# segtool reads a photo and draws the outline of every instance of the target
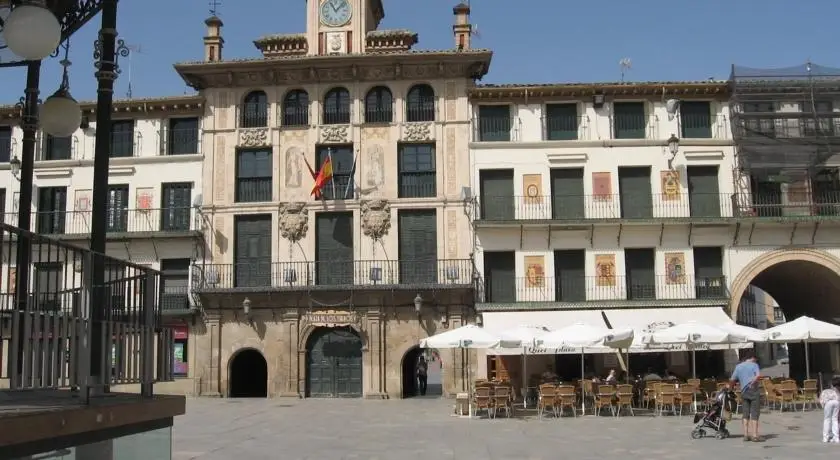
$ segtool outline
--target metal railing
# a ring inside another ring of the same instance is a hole
[[[197,154],[201,152],[200,147],[200,130],[197,128],[194,129],[181,128],[177,129],[171,129],[164,132],[160,139],[161,143],[161,153],[168,155],[184,155]],[[159,137],[162,134],[158,133]]]
[[[478,301],[488,303],[543,302],[566,302],[573,303],[599,301],[626,301],[714,299],[726,300],[730,297],[725,277],[698,277],[683,273],[676,273],[672,275],[640,276],[625,276],[621,275],[601,276],[537,276],[513,278],[501,280],[483,280],[478,289]]]
[[[519,141],[521,130],[521,122],[519,118],[515,117],[479,117],[472,120],[473,134],[473,142],[504,142]]]
[[[324,108],[323,113],[323,119],[322,124],[326,125],[345,124],[349,124],[351,121],[351,116],[350,103],[339,107],[330,109]]]
[[[117,209],[109,212],[107,231],[114,233],[169,232],[173,233],[198,231],[201,227],[199,217],[193,208],[189,207],[173,208]],[[85,235],[90,233],[92,211],[40,211],[32,213],[32,226],[30,230],[41,234],[58,235]],[[18,213],[4,213],[2,222],[13,226],[18,224]]]
[[[391,123],[393,120],[393,111],[390,104],[386,106],[369,106],[365,105],[364,116],[364,123]]]
[[[45,139],[40,142],[41,147],[40,152],[36,152],[36,161],[43,161],[68,160],[75,159],[80,159],[79,148],[79,140],[77,136],[72,136],[64,138],[56,138],[48,135],[44,135]]]
[[[674,219],[780,218],[785,217],[832,219],[840,218],[840,192],[806,193],[799,195],[730,194],[718,193],[681,193],[647,194],[566,195],[510,196],[481,196],[476,199],[476,220],[485,221],[551,220],[556,221]]]
[[[714,115],[703,113],[681,113],[678,118],[681,139],[725,139],[729,136],[727,134],[728,122],[726,116],[721,114]]]
[[[263,177],[236,178],[235,202],[264,202],[271,201],[273,197],[272,190],[273,179],[271,176],[271,171],[266,171],[269,176]]]
[[[362,287],[437,286],[467,287],[473,284],[473,262],[468,259],[376,260],[293,262],[272,262],[268,256],[264,261],[250,261],[246,263],[220,264],[196,264],[191,267],[190,283],[192,292],[223,290],[242,288],[266,288],[270,289],[324,287],[358,288]]]
[[[732,127],[734,137],[739,138],[748,138],[752,140],[759,140],[763,138],[772,139],[807,139],[817,137],[840,138],[840,113],[826,113],[814,115],[806,112],[778,112],[776,113],[739,113],[734,116]]]
[[[300,108],[297,106],[290,106],[285,108],[282,114],[282,126],[309,126],[309,109],[307,105]]]
[[[8,379],[10,389],[85,387],[95,383],[89,381],[91,363],[96,360],[102,372],[105,384],[151,384],[157,381],[172,381],[173,331],[162,327],[160,306],[158,302],[159,271],[100,254],[0,223],[3,244],[0,249],[0,341],[5,359],[0,360],[0,379]],[[105,269],[104,284],[93,285],[92,271],[96,262]],[[98,330],[103,344],[98,354],[92,355],[90,346],[92,334]],[[18,258],[17,247],[29,245],[28,257]],[[101,304],[91,305],[91,298],[98,298]]]
[[[658,139],[658,118],[654,115],[621,113],[623,114],[613,114],[610,116],[613,139]]]
[[[543,140],[550,141],[590,140],[590,119],[587,115],[565,116],[561,116],[546,116],[542,117],[542,124]]]
[[[436,196],[436,182],[437,180],[436,171],[425,171],[421,172],[400,172],[398,179],[398,198],[423,198]]]
[[[431,100],[423,101],[415,104],[407,103],[406,112],[406,122],[428,122],[435,121],[436,117],[436,107],[433,97]]]
[[[109,148],[109,155],[113,158],[139,156],[142,151],[142,133],[136,129],[133,131],[120,131],[111,133]]]
[[[259,101],[247,102],[242,104],[239,115],[239,128],[259,128],[268,126],[268,119],[269,103],[263,99]]]

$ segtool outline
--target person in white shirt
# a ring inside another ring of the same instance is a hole
[[[611,369],[608,375],[605,380],[605,383],[609,385],[615,385],[617,382],[616,371],[613,369]]]
[[[819,398],[819,402],[824,411],[823,432],[823,442],[840,443],[840,426],[838,426],[838,417],[840,414],[840,377],[835,377],[832,381],[832,387],[826,389],[822,391]]]

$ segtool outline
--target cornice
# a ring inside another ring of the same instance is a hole
[[[728,81],[686,81],[682,82],[585,83],[522,84],[479,85],[469,91],[469,98],[476,100],[496,100],[541,99],[545,98],[562,99],[575,99],[592,96],[598,94],[614,98],[633,98],[653,96],[667,97],[671,96],[684,98],[689,97],[705,98],[714,97],[728,97],[730,93]]]
[[[231,61],[183,63],[173,66],[188,85],[199,90],[210,88],[227,88],[332,82],[411,80],[454,78],[480,79],[487,73],[492,56],[491,50],[469,50],[381,52],[320,56],[285,56],[268,59],[263,58]]]
[[[162,115],[203,115],[205,100],[203,96],[175,96],[173,97],[165,97],[125,100],[116,100],[113,104],[113,113],[122,115],[129,114],[136,114],[145,116]],[[20,116],[20,108],[15,105],[0,106],[0,122],[10,120],[18,120]],[[80,103],[84,116],[90,116],[96,114],[96,101],[84,101]]]

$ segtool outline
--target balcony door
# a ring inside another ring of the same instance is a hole
[[[513,169],[493,169],[489,170],[481,170],[479,174],[480,190],[480,218],[484,220],[513,220],[515,217],[514,207],[513,178],[514,174]]]
[[[584,168],[565,168],[563,169],[551,169],[551,176],[552,208],[552,218],[558,220],[577,220],[585,218],[584,191]]]
[[[656,295],[655,256],[655,250],[651,248],[638,249],[625,249],[626,292],[628,300],[655,299]]]
[[[652,200],[651,171],[651,167],[621,167],[618,169],[621,212],[622,219],[641,219],[650,218],[654,215],[652,211],[653,205]]]
[[[192,183],[167,183],[162,185],[161,222],[161,231],[185,231],[190,230],[191,201]]]
[[[558,250],[554,251],[555,282],[555,301],[562,302],[578,302],[586,300],[585,267],[585,250],[582,249],[578,250]]]
[[[354,249],[353,212],[323,212],[317,214],[315,223],[316,243],[316,284],[337,286],[354,284]]]
[[[399,284],[422,284],[437,283],[437,220],[436,209],[426,210],[400,210],[398,214],[399,266]]]
[[[691,217],[721,217],[720,204],[719,181],[718,166],[687,166],[687,180],[689,199]]]
[[[129,189],[129,185],[109,185],[107,209],[107,231],[112,232],[128,232],[128,217]]]
[[[723,298],[726,289],[725,280],[723,274],[723,248],[719,247],[695,247],[693,250],[695,281],[696,298],[700,299],[705,298]]]
[[[272,215],[247,215],[235,217],[234,287],[271,287],[272,251]]]
[[[37,233],[48,234],[61,234],[65,233],[65,221],[67,205],[66,201],[67,197],[67,187],[46,187],[38,189],[38,210],[36,224]]]
[[[487,252],[483,253],[484,263],[485,291],[485,302],[496,303],[504,302],[508,303],[516,301],[516,285],[515,252],[511,251],[500,251],[498,252]]]

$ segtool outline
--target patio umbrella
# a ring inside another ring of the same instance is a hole
[[[766,332],[766,331],[746,326],[740,325],[734,322],[730,322],[719,325],[718,328],[730,333],[746,337],[747,341],[761,343],[766,342],[768,338]]]
[[[810,368],[808,344],[812,343],[840,341],[840,326],[822,321],[806,316],[802,316],[794,320],[768,329],[764,331],[767,335],[767,341],[773,343],[803,342],[805,350],[806,378],[810,378]]]
[[[622,348],[629,347],[632,342],[634,333],[629,329],[609,329],[605,327],[592,326],[582,322],[578,322],[569,326],[553,331],[537,339],[537,344],[542,347],[553,348],[571,347],[581,349],[581,379],[585,379],[584,357],[586,349],[601,348],[607,347],[612,348]],[[585,397],[582,397],[582,411],[585,411]]]
[[[419,346],[423,348],[448,349],[484,349],[497,347],[500,343],[500,337],[475,325],[466,325],[453,330],[449,331],[429,337],[420,341]],[[470,395],[468,408],[470,416],[472,415],[472,391],[471,368],[467,366],[468,391]]]
[[[730,332],[721,328],[694,321],[690,321],[653,332],[649,337],[649,340],[654,343],[666,344],[673,343],[685,344],[692,352],[692,377],[696,378],[696,345],[715,344],[740,343],[749,342],[746,336],[735,332]]]
[[[500,332],[500,348],[520,348],[522,351],[522,387],[523,407],[527,408],[527,357],[529,348],[535,348],[539,338],[547,334],[550,330],[543,326],[520,326]]]

